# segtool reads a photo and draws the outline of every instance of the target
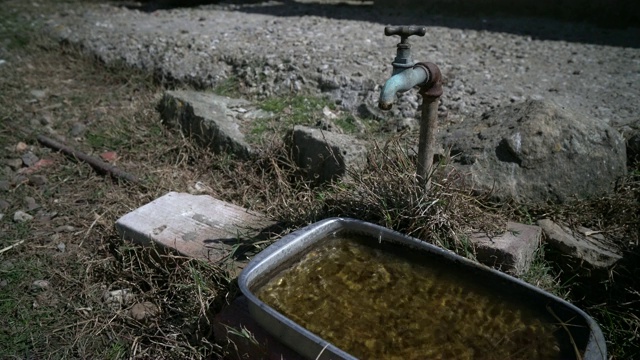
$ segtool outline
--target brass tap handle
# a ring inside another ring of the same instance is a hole
[[[422,26],[386,26],[385,29],[385,36],[399,35],[401,38],[401,43],[404,44],[409,36],[417,35],[418,36],[424,36],[426,33],[426,27]]]

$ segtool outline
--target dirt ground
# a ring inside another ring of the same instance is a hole
[[[569,299],[585,309],[601,323],[612,358],[628,359],[640,356],[640,294],[637,244],[640,212],[640,172],[635,167],[614,196],[565,208],[528,209],[512,204],[480,204],[483,198],[473,198],[453,186],[443,188],[458,195],[449,198],[453,204],[439,209],[432,222],[422,223],[403,212],[378,211],[376,202],[360,201],[356,207],[348,207],[350,195],[344,187],[315,189],[289,182],[288,166],[277,164],[278,141],[266,147],[263,159],[244,161],[210,153],[163,126],[155,108],[166,86],[151,75],[121,66],[105,66],[76,48],[54,42],[37,31],[47,2],[26,4],[20,1],[4,1],[0,27],[0,111],[0,245],[0,359],[73,358],[119,359],[126,358],[219,358],[226,353],[226,344],[214,344],[210,324],[213,314],[238,293],[230,276],[214,265],[123,241],[113,229],[118,217],[170,191],[190,192],[197,181],[208,185],[206,193],[238,205],[290,219],[288,226],[296,226],[325,216],[362,214],[366,219],[401,230],[438,234],[442,240],[464,221],[511,218],[530,222],[546,215],[618,234],[619,243],[625,242],[626,260],[608,273],[587,276],[578,268],[572,273],[541,257],[527,280]],[[101,174],[82,161],[73,160],[38,143],[36,136],[43,135],[139,176],[142,184],[134,184]],[[405,190],[404,163],[377,168],[380,174],[358,179],[371,195],[383,191],[391,196]],[[378,187],[384,183],[394,184],[388,188]],[[411,209],[406,203],[396,207]]]

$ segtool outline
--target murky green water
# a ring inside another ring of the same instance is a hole
[[[441,260],[402,247],[379,244],[375,239],[349,238],[335,238],[327,241],[307,254],[301,261],[275,277],[256,293],[260,299],[299,324],[351,354],[364,359],[561,359],[558,342],[553,333],[559,330],[545,315],[518,305],[515,301],[495,294],[463,273],[455,272]]]

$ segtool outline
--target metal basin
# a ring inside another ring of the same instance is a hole
[[[282,271],[289,268],[321,243],[340,234],[364,235],[374,241],[379,241],[400,246],[409,247],[425,255],[425,261],[436,258],[463,272],[472,282],[489,286],[494,291],[502,291],[515,294],[520,298],[527,299],[527,303],[551,311],[563,325],[563,329],[568,333],[564,341],[579,353],[576,358],[606,360],[606,347],[602,332],[594,320],[581,310],[568,302],[518,279],[476,263],[447,251],[419,240],[379,226],[358,220],[343,218],[331,218],[311,225],[287,235],[257,255],[242,272],[239,278],[240,289],[249,301],[249,312],[257,322],[280,341],[308,359],[357,359],[355,357],[298,324],[260,300],[256,294],[259,289]]]

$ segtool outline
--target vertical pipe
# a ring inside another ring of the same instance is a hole
[[[437,112],[439,101],[439,96],[431,96],[423,94],[422,114],[420,128],[418,154],[417,175],[421,183],[428,192],[431,180],[430,176],[432,172],[433,163],[433,159],[435,152],[435,147],[437,127]]]
[[[431,181],[431,175],[433,172],[433,159],[435,152],[435,147],[437,127],[437,113],[440,96],[443,94],[442,83],[442,76],[438,67],[432,63],[419,63],[415,65],[425,68],[429,75],[429,81],[419,89],[423,99],[420,129],[417,171],[418,178],[427,193],[430,189]]]

